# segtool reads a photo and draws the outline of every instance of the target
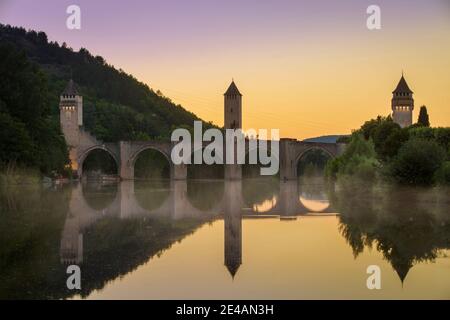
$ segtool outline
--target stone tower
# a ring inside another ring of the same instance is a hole
[[[412,121],[414,105],[413,93],[410,89],[404,78],[403,74],[396,88],[393,92],[392,103],[392,114],[393,120],[403,128],[412,125]]]
[[[242,129],[242,96],[233,80],[224,95],[224,129]],[[237,151],[236,144],[234,146],[235,151],[234,154],[234,164],[225,164],[225,179],[230,180],[241,179],[242,175],[242,170],[241,165],[237,164]],[[225,145],[225,153],[227,147]]]
[[[233,80],[232,82],[227,90],[224,95],[224,129],[242,129],[242,96]]]
[[[77,87],[73,80],[70,80],[65,89],[61,94],[60,99],[60,122],[61,128],[66,140],[66,142],[69,148],[69,157],[71,162],[73,172],[78,170],[78,164],[76,150],[80,142],[80,128],[83,124],[83,100],[77,89]]]

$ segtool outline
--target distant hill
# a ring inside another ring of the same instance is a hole
[[[191,128],[194,120],[200,120],[195,114],[186,110],[181,106],[173,103],[170,99],[155,91],[122,70],[118,70],[106,62],[103,57],[92,55],[87,49],[81,48],[77,53],[64,43],[49,42],[44,32],[28,31],[22,28],[7,26],[0,24],[0,43],[13,45],[18,49],[24,51],[29,59],[39,65],[47,76],[49,89],[48,100],[52,116],[57,118],[59,114],[58,105],[60,95],[71,76],[77,84],[84,98],[84,126],[100,139],[106,141],[132,140],[137,139],[142,140],[153,138],[168,139],[173,128],[178,127]]]
[[[305,139],[302,141],[306,142],[310,142],[327,143],[336,143],[337,140],[342,137],[346,137],[349,135],[324,135],[326,136],[322,136],[311,138]]]

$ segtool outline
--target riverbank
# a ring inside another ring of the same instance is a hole
[[[329,179],[338,180],[347,177],[373,183],[382,180],[388,182],[395,182],[403,185],[416,186],[450,185],[450,128],[434,128],[417,125],[402,128],[389,117],[379,117],[366,122],[347,139],[348,144],[343,154],[327,163],[326,174]]]
[[[0,171],[0,185],[12,185],[33,184],[37,184],[42,181],[42,177],[38,170],[29,168],[6,168]]]

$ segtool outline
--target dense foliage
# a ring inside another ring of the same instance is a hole
[[[66,146],[59,127],[59,97],[71,76],[77,84],[84,99],[84,127],[100,140],[107,142],[127,140],[168,139],[174,127],[192,128],[194,120],[199,120],[194,114],[175,104],[161,93],[150,88],[122,70],[118,70],[106,62],[104,58],[92,55],[87,49],[81,48],[77,53],[64,43],[60,45],[56,42],[49,42],[45,33],[32,31],[0,24],[0,92],[0,162],[17,163],[27,167],[38,167],[44,174],[53,171],[62,171],[67,161]],[[211,123],[205,123],[204,128],[212,127]]]
[[[348,145],[343,155],[329,162],[326,169],[327,176],[334,179],[345,176],[356,176],[365,180],[383,177],[403,184],[424,185],[430,185],[436,182],[450,184],[450,128],[432,128],[419,123],[403,129],[389,117],[379,117],[364,123],[361,128],[353,132]]]
[[[39,168],[41,172],[46,173],[53,171],[63,171],[64,167],[68,160],[67,155],[67,148],[59,127],[59,121],[52,116],[48,102],[48,91],[47,78],[34,63],[30,62],[24,52],[20,51],[8,44],[1,44],[0,50],[0,163],[4,171],[5,167],[9,169],[17,165],[22,166]]]
[[[25,50],[28,57],[40,65],[49,76],[51,85],[49,90],[53,97],[49,105],[55,114],[59,113],[57,108],[59,96],[71,76],[81,89],[85,103],[85,124],[88,130],[92,131],[95,135],[106,141],[112,141],[160,137],[169,138],[172,127],[181,125],[192,126],[194,120],[199,120],[194,114],[173,103],[170,99],[163,96],[161,92],[152,90],[146,85],[120,69],[118,70],[106,62],[104,58],[92,55],[87,49],[82,48],[76,53],[64,43],[60,45],[56,42],[48,42],[46,34],[42,32],[28,31],[22,28],[0,25],[0,38],[2,42],[9,42]]]
[[[429,185],[433,183],[434,176],[436,172],[442,165],[445,158],[445,151],[434,141],[430,141],[418,139],[413,139],[407,141],[400,149],[397,156],[392,160],[390,172],[396,180],[403,183],[412,184]]]
[[[326,169],[326,175],[331,178],[335,179],[341,176],[351,175],[362,179],[366,181],[372,181],[376,176],[376,170],[379,164],[378,160],[376,158],[375,148],[372,140],[367,140],[360,134],[355,134],[352,138],[345,151],[342,156],[336,158],[328,162]]]

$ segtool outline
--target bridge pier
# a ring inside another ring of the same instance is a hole
[[[280,156],[279,154],[280,162],[280,176],[281,180],[296,180],[297,178],[295,167],[296,165],[295,160],[292,155],[292,146],[297,142],[295,139],[283,138],[280,141]]]
[[[134,179],[134,167],[132,163],[130,163],[130,155],[132,150],[131,149],[130,143],[129,143],[125,141],[119,141],[120,162],[119,175],[122,180],[130,180]]]
[[[173,219],[177,220],[183,218],[183,215],[186,215],[188,210],[187,209],[187,181],[185,180],[172,180],[171,183],[171,211]]]
[[[242,165],[233,164],[229,165],[226,164],[224,170],[224,174],[225,180],[238,180],[242,179]]]
[[[298,213],[297,211],[299,198],[298,197],[298,181],[294,180],[287,181],[280,181],[280,192],[279,196],[280,210],[280,215],[287,216],[294,216]]]
[[[170,175],[172,180],[186,180],[187,178],[187,165],[185,164],[182,164],[178,165],[171,165]]]

